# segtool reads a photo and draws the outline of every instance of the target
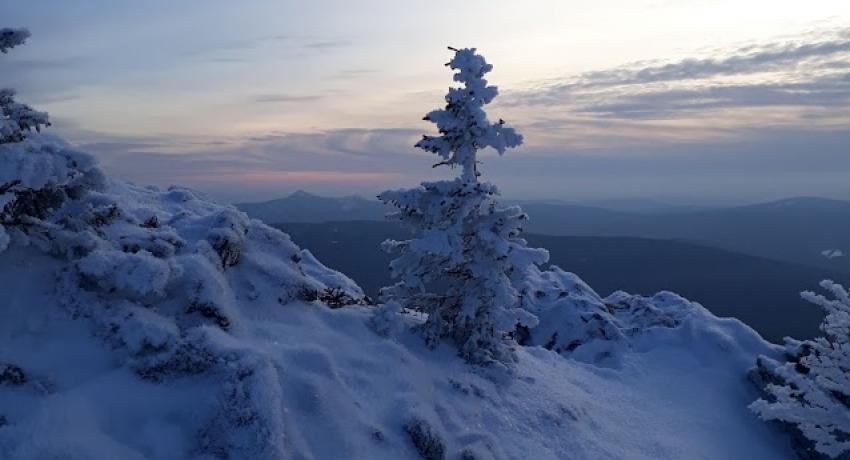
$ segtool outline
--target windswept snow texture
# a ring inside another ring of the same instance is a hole
[[[468,365],[446,344],[429,351],[411,326],[422,322],[419,316],[360,304],[332,310],[311,294],[332,288],[360,300],[363,292],[345,276],[324,267],[281,233],[233,209],[208,202],[192,191],[176,188],[163,191],[108,180],[92,183],[88,193],[66,200],[43,221],[5,226],[0,268],[0,454],[3,459],[334,459],[465,458],[488,459],[774,459],[793,458],[785,440],[746,409],[758,395],[746,382],[746,372],[759,354],[778,357],[776,351],[740,322],[712,317],[705,309],[669,293],[646,299],[621,293],[603,300],[573,274],[560,271],[541,272],[525,286],[527,297],[540,290],[524,307],[541,318],[541,326],[528,332],[511,373]],[[34,149],[42,154],[71,155],[65,146],[44,150],[29,140],[3,149]],[[61,160],[29,175],[32,184],[61,171]],[[86,165],[87,155],[76,153],[74,165]],[[86,166],[86,175],[97,175],[95,166]]]

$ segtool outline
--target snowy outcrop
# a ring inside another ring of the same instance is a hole
[[[534,275],[529,277],[523,289],[523,307],[538,318],[539,324],[532,328],[517,328],[516,335],[521,344],[532,346],[540,346],[575,360],[605,367],[621,367],[624,356],[658,347],[669,340],[691,335],[697,336],[732,353],[747,353],[743,350],[761,346],[762,340],[753,330],[735,320],[718,319],[702,306],[670,292],[661,292],[649,297],[634,295],[619,291],[603,298],[574,274],[553,266],[545,270],[537,270]]]
[[[21,142],[0,145],[0,179],[15,185],[5,188],[2,214],[4,261],[0,276],[10,280],[9,270],[34,271],[25,265],[17,267],[9,264],[39,262],[51,272],[31,288],[42,294],[23,299],[16,314],[15,305],[4,305],[0,312],[7,327],[0,339],[1,391],[23,391],[33,397],[0,401],[0,415],[5,426],[0,434],[0,450],[25,458],[50,457],[63,451],[60,447],[33,443],[13,434],[35,422],[26,414],[37,411],[41,400],[69,390],[61,381],[75,361],[34,371],[51,384],[38,384],[39,392],[25,389],[42,380],[28,375],[39,363],[29,353],[17,348],[19,337],[31,328],[32,315],[85,325],[69,344],[94,341],[108,350],[113,369],[131,371],[138,380],[170,386],[191,377],[211,385],[205,394],[215,397],[203,407],[210,411],[186,438],[183,455],[208,455],[214,458],[288,458],[284,436],[285,409],[279,405],[281,385],[276,365],[268,357],[243,343],[251,324],[270,310],[306,302],[325,309],[321,298],[305,298],[305,292],[334,292],[352,306],[366,302],[362,292],[350,279],[325,267],[281,233],[230,207],[213,204],[189,190],[174,187],[165,191],[106,180],[91,157],[48,138],[36,136]],[[105,458],[98,451],[80,446],[76,458]]]

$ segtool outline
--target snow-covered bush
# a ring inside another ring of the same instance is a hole
[[[56,238],[51,228],[44,222],[51,213],[60,207],[65,200],[81,196],[87,190],[98,186],[102,177],[89,156],[72,150],[64,143],[43,138],[33,140],[27,139],[27,134],[50,124],[46,113],[36,111],[27,105],[16,102],[12,89],[0,89],[0,251],[6,250],[13,236],[18,236],[25,240],[32,238],[39,244],[48,245]],[[9,49],[24,43],[30,32],[24,29],[0,29],[0,52],[7,53]]]
[[[482,77],[493,68],[473,49],[460,49],[448,64],[455,71],[454,80],[463,84],[462,88],[449,88],[444,109],[432,111],[424,118],[437,125],[440,135],[423,137],[415,146],[439,155],[442,160],[438,165],[462,166],[462,176],[453,180],[423,183],[418,188],[383,192],[379,200],[398,208],[390,217],[416,230],[417,238],[405,241],[388,241],[383,244],[386,251],[398,257],[391,262],[391,272],[399,283],[381,290],[384,302],[397,302],[402,307],[427,313],[428,317],[422,328],[428,345],[435,345],[443,338],[453,340],[464,358],[474,363],[509,362],[514,359],[508,335],[518,324],[527,327],[535,325],[537,320],[520,306],[518,287],[531,268],[548,260],[548,253],[544,250],[528,248],[520,234],[527,217],[518,207],[503,207],[498,202],[499,192],[494,185],[478,181],[476,153],[481,149],[491,146],[501,154],[508,148],[519,146],[523,138],[502,122],[490,123],[482,107],[497,95],[497,90]]]
[[[93,288],[100,289],[130,299],[161,296],[165,294],[164,290],[171,276],[171,268],[167,262],[154,256],[146,251],[131,253],[115,250],[96,249],[76,263],[82,280]]]
[[[440,437],[434,430],[428,422],[422,419],[414,419],[405,424],[404,429],[422,460],[445,460],[445,447]]]
[[[844,287],[826,279],[820,286],[833,295],[832,299],[809,291],[801,293],[803,298],[823,309],[827,313],[820,327],[825,336],[809,340],[801,341],[786,339],[786,352],[787,362],[781,363],[763,356],[758,359],[754,375],[757,381],[763,384],[767,397],[757,401],[750,406],[764,420],[776,420],[796,427],[806,440],[808,445],[797,445],[798,451],[807,456],[813,456],[812,450],[833,458],[850,458],[850,294]]]
[[[26,383],[27,379],[26,375],[20,367],[16,365],[5,363],[0,363],[0,385],[18,386]]]

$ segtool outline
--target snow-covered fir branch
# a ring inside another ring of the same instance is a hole
[[[763,377],[767,399],[761,399],[752,404],[751,408],[763,419],[780,421],[795,426],[815,451],[833,458],[850,455],[850,295],[843,286],[827,279],[820,286],[831,294],[832,298],[809,291],[803,292],[801,297],[826,311],[826,315],[821,325],[823,336],[811,340],[799,341],[788,339],[786,345],[787,363],[780,363],[762,356],[757,363],[757,370]],[[808,451],[808,445],[801,448]]]
[[[50,125],[47,113],[38,111],[25,104],[19,103],[14,100],[15,92],[11,89],[0,88],[0,144],[15,142],[21,142],[25,137],[25,133],[29,131],[40,131],[42,127]],[[29,31],[25,29],[18,29],[2,28],[0,32],[0,52],[6,54],[10,49],[23,44],[30,35]]]

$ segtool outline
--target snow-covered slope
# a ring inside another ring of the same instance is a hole
[[[746,409],[758,395],[745,376],[758,355],[777,356],[777,351],[739,321],[717,318],[701,307],[667,292],[648,299],[619,293],[603,300],[572,274],[556,270],[539,273],[526,287],[527,309],[541,318],[541,326],[519,333],[518,362],[511,372],[469,365],[448,345],[429,350],[412,327],[423,320],[418,316],[371,305],[350,279],[325,267],[279,232],[231,208],[214,204],[186,189],[157,190],[105,179],[90,158],[63,145],[39,139],[1,146],[0,158],[41,154],[51,167],[32,188],[74,185],[78,190],[57,201],[43,219],[4,220],[5,247],[0,262],[0,459],[173,459],[196,458],[267,459],[495,458],[660,459],[793,458],[785,440]],[[17,198],[5,193],[6,204]]]

